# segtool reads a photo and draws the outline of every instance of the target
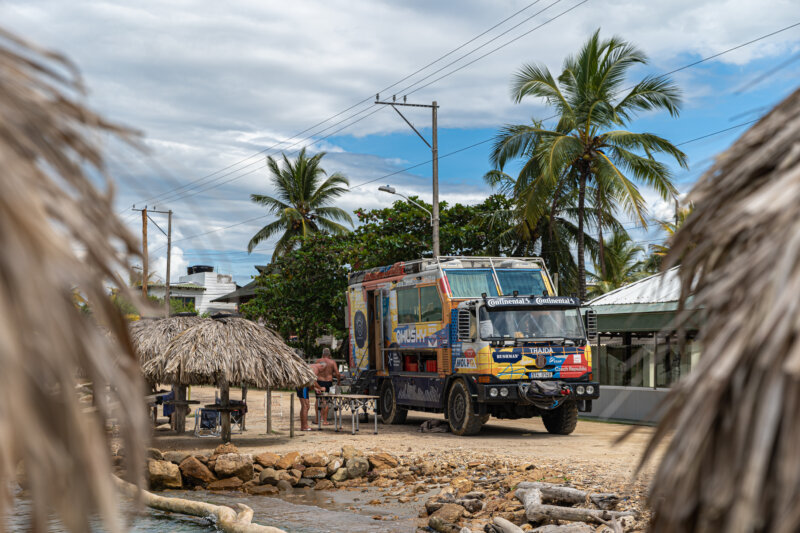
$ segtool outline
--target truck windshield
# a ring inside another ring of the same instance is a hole
[[[578,309],[527,308],[499,309],[489,309],[481,306],[479,314],[480,337],[485,340],[522,338],[526,339],[551,338],[582,339],[584,335],[583,325]]]

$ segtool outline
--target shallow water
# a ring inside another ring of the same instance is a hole
[[[254,509],[254,523],[282,528],[289,533],[371,533],[385,532],[396,533],[414,531],[416,516],[422,506],[420,502],[403,504],[395,502],[381,505],[367,505],[369,501],[379,498],[383,493],[374,489],[366,491],[316,491],[309,489],[295,489],[275,497],[252,496],[236,492],[226,493],[209,493],[198,491],[168,491],[159,494],[169,497],[176,497],[232,506],[237,503],[243,503]],[[211,532],[216,530],[208,521],[146,509],[136,514],[130,531],[138,533],[149,533],[167,531],[182,533]],[[17,497],[14,513],[8,522],[8,531],[26,531],[30,524],[31,501]],[[52,533],[64,533],[64,528],[53,520],[48,531]],[[129,502],[122,505],[125,512],[130,512],[133,508]],[[380,516],[384,520],[375,520],[373,516]],[[95,531],[103,531],[98,527]]]

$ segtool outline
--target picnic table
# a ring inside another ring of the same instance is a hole
[[[325,393],[316,395],[323,402],[329,403],[333,407],[335,431],[340,431],[342,424],[342,416],[344,411],[347,410],[351,411],[352,434],[359,430],[359,412],[363,410],[367,415],[370,408],[373,410],[374,434],[378,434],[377,427],[377,417],[378,413],[377,404],[378,396],[365,395],[361,394],[335,394]],[[318,415],[318,421],[319,429],[322,430],[322,417]]]

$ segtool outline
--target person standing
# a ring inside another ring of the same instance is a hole
[[[330,349],[326,347],[322,352],[322,357],[316,361],[315,365],[320,366],[317,383],[320,388],[325,392],[330,392],[334,378],[339,384],[340,378],[340,374],[338,370],[338,366],[332,358]],[[323,425],[330,425],[327,419],[329,405],[327,401],[320,402],[320,398],[317,398],[316,405],[317,420],[316,423],[319,423],[319,416],[322,416]]]
[[[301,431],[312,431],[312,429],[309,425],[308,415],[310,408],[310,387],[303,387],[296,390],[299,401],[301,406],[300,411]],[[322,369],[321,365],[315,363],[310,365],[309,365],[319,380],[320,373]],[[320,393],[322,390],[318,383],[313,385],[315,392]]]

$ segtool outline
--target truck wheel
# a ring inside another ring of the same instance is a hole
[[[466,384],[462,381],[458,379],[452,386],[448,394],[447,409],[447,415],[448,423],[452,433],[460,436],[477,434],[480,430],[482,425],[482,420],[480,416],[475,414],[472,399]]]
[[[380,399],[380,413],[382,422],[386,424],[403,424],[406,420],[408,410],[402,408],[397,405],[394,387],[391,381],[386,380],[381,388]]]
[[[548,432],[552,434],[567,435],[572,433],[576,427],[578,419],[578,414],[577,403],[574,401],[568,401],[555,409],[541,412],[541,418]]]
[[[489,420],[491,415],[489,414],[485,414],[480,417],[481,425],[485,425],[488,421]]]

